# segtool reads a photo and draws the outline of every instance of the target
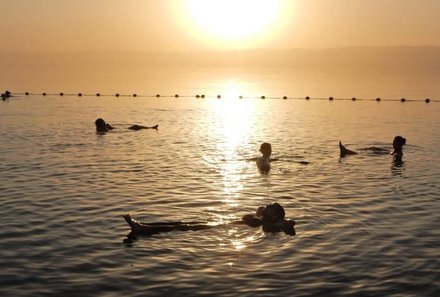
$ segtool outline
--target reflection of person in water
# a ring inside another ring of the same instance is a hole
[[[96,127],[96,131],[101,133],[110,131],[111,130],[116,129],[108,123],[105,122],[102,118],[98,118],[95,122]],[[149,129],[158,129],[158,125],[152,126],[153,127],[148,127],[136,124],[129,127],[128,128],[128,129],[138,131],[136,130]]]
[[[256,214],[248,214],[243,216],[241,220],[235,221],[225,225],[238,225],[243,224],[252,227],[258,227],[262,226],[263,231],[273,233],[282,231],[289,235],[295,235],[295,220],[285,220],[285,212],[282,206],[276,202],[257,209]],[[123,216],[131,228],[131,232],[129,236],[144,235],[149,236],[160,233],[174,231],[195,231],[209,229],[219,226],[225,226],[223,225],[215,225],[204,222],[170,222],[148,223],[142,223],[132,219],[130,215],[128,214]]]
[[[361,150],[367,151],[371,151],[376,154],[389,154],[393,155],[393,160],[396,162],[402,162],[403,152],[402,150],[404,145],[406,144],[406,139],[401,136],[396,136],[393,141],[393,149],[394,150],[390,151],[389,150],[384,148],[376,147],[375,146],[362,149]],[[341,158],[346,156],[347,155],[353,155],[358,154],[358,152],[351,150],[347,148],[340,142],[339,141],[340,155]]]

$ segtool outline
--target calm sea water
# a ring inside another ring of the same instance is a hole
[[[0,102],[0,218],[0,296],[440,296],[440,241],[440,166],[439,103],[383,101],[302,100],[258,99],[253,98],[237,99],[237,95],[340,97],[438,99],[440,92],[436,77],[380,75],[314,75],[291,70],[271,72],[200,70],[185,71],[181,69],[129,79],[101,78],[90,76],[54,80],[26,81],[13,86],[12,92],[80,92],[209,95],[206,99],[184,98],[64,96],[19,96]],[[227,222],[254,211],[258,206],[277,201],[284,206],[288,217],[296,220],[297,235],[265,234],[260,230],[242,226],[225,227],[195,232],[173,232],[148,238],[140,237],[131,244],[122,243],[129,231],[122,217],[125,212],[142,221],[175,220],[205,220],[213,222]],[[338,143],[339,139],[354,150],[373,145],[389,148],[395,134],[407,137],[403,165],[393,164],[390,156],[364,153],[339,159]],[[258,155],[258,147],[262,141],[272,142],[274,158],[270,174],[262,176],[248,159]],[[101,116],[118,129],[102,136],[95,133],[94,119]],[[148,125],[159,124],[159,130],[130,131],[125,128],[134,123]],[[222,93],[221,100],[213,97]]]

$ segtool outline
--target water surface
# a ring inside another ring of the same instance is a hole
[[[232,97],[235,84],[200,85],[198,93],[223,94],[222,99],[131,97],[19,96],[0,103],[0,170],[2,177],[0,188],[0,214],[2,221],[0,248],[0,292],[2,296],[214,296],[436,296],[440,294],[439,269],[440,208],[438,200],[440,172],[437,162],[440,157],[438,120],[440,105],[436,102],[396,102],[256,99]],[[129,230],[121,215],[127,213],[142,221],[175,220],[181,219],[226,222],[255,211],[258,206],[277,201],[284,206],[288,217],[296,220],[297,235],[265,234],[260,230],[242,226],[225,227],[195,232],[173,232],[136,240],[131,244],[122,243]],[[390,148],[394,135],[402,135],[407,138],[402,165],[393,164],[391,156],[364,153],[339,159],[338,140],[355,150],[372,145]],[[278,158],[268,175],[259,174],[254,163],[246,160],[258,155],[258,147],[264,140],[272,143],[274,157]],[[288,86],[254,88],[257,83],[241,78],[239,88],[247,85],[252,96],[268,90],[273,94]],[[118,128],[103,136],[95,134],[94,119],[102,117]],[[131,131],[125,128],[134,123],[151,126],[159,123],[159,130]],[[179,81],[173,88],[189,95],[190,84]],[[340,89],[328,83],[318,91],[323,95]],[[358,91],[368,97],[374,98],[374,87]],[[412,88],[412,96],[423,99],[424,93]],[[397,91],[378,90],[396,97]],[[309,161],[307,166],[298,161]],[[298,91],[298,97],[307,93]]]

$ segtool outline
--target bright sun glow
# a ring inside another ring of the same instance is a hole
[[[280,17],[282,0],[186,0],[186,8],[188,11],[189,21],[193,23],[193,29],[201,33],[205,37],[222,41],[229,42],[247,39],[247,40],[255,38],[261,35],[269,34],[278,17]]]

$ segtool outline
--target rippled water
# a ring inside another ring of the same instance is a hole
[[[0,292],[2,296],[344,296],[439,296],[440,240],[440,170],[438,163],[440,156],[439,104],[418,102],[377,102],[274,100],[245,99],[145,98],[22,96],[0,103],[0,173],[0,214],[2,221],[0,232]],[[194,232],[173,232],[136,240],[131,244],[122,243],[129,230],[121,215],[127,213],[142,221],[171,220],[202,220],[222,222],[238,218],[262,205],[276,201],[284,205],[288,217],[296,220],[297,235],[265,234],[260,230],[242,226],[224,227]],[[339,159],[338,140],[355,150],[374,144],[389,148],[395,134],[407,137],[403,166],[393,164],[390,156],[365,154]],[[262,176],[248,159],[257,156],[259,144],[264,141],[272,142],[274,158],[270,174]],[[101,116],[119,129],[105,135],[97,135],[94,130],[94,119]],[[125,128],[134,123],[149,125],[159,124],[159,130],[130,131]],[[307,166],[298,161],[309,161]]]

